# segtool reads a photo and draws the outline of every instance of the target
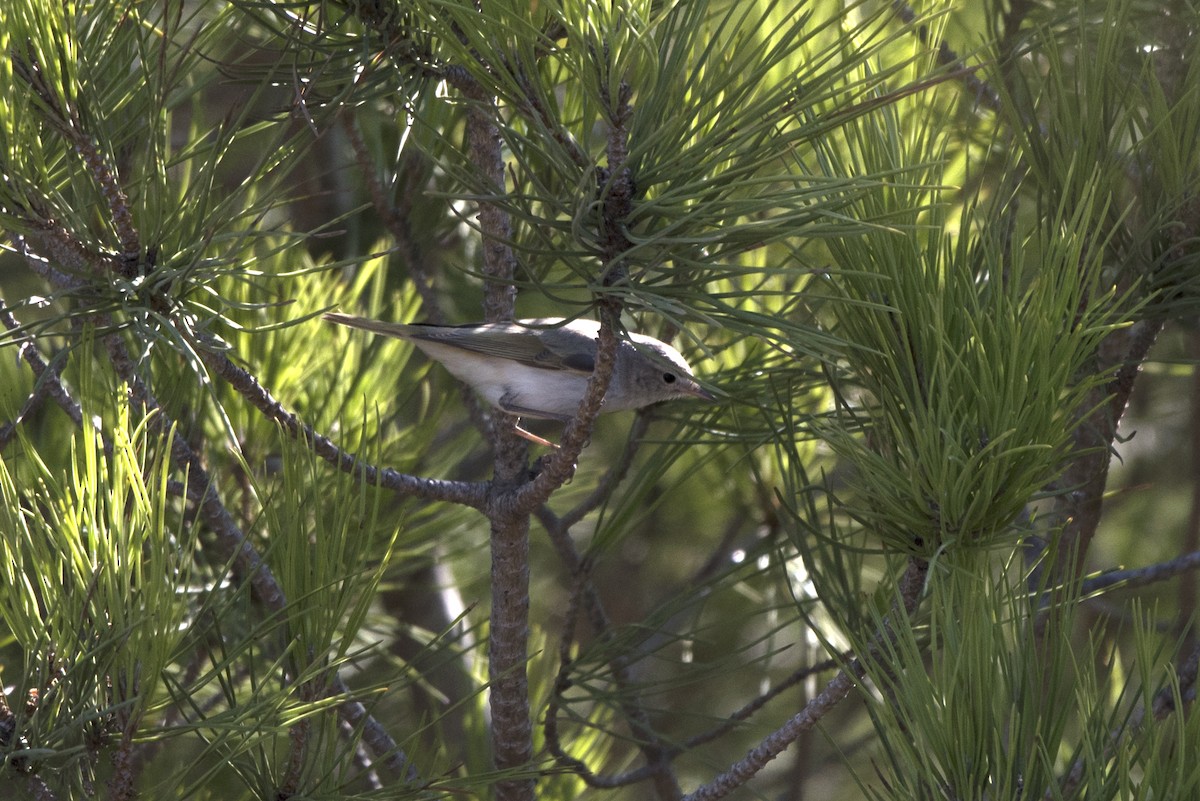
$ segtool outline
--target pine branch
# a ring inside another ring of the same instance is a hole
[[[589,494],[561,516],[556,516],[545,504],[536,510],[536,515],[545,528],[556,548],[568,537],[570,529],[590,513],[608,501],[625,477],[639,450],[653,414],[652,408],[644,408],[637,411],[632,425],[626,436],[626,442],[621,454]],[[569,572],[575,572],[568,560],[563,559]],[[560,558],[564,557],[564,551],[559,548]]]
[[[612,630],[611,620],[591,579],[590,563],[580,557],[567,527],[557,521],[547,530],[562,562],[572,578],[572,593],[559,643],[559,667],[554,689],[544,717],[544,731],[547,747],[559,763],[571,769],[593,787],[616,787],[648,779],[653,780],[661,799],[679,799],[683,793],[670,763],[671,758],[676,755],[654,728],[640,697],[636,695],[627,655],[616,655],[608,663],[619,695],[621,709],[646,762],[644,767],[620,776],[608,777],[597,774],[583,762],[567,754],[558,736],[557,715],[561,700],[572,685],[570,671],[572,666],[571,647],[575,640],[575,627],[581,606],[586,610],[595,637],[603,637]]]
[[[197,351],[208,367],[228,382],[230,386],[268,418],[280,424],[289,435],[305,444],[317,455],[344,472],[354,475],[366,483],[395,491],[399,494],[456,503],[478,509],[485,507],[486,485],[466,482],[417,477],[400,473],[388,468],[380,468],[364,463],[351,453],[345,451],[290,412],[263,387],[252,374],[236,365],[223,353],[197,343]]]
[[[819,694],[809,701],[803,710],[748,752],[744,758],[710,781],[685,797],[685,801],[714,801],[727,795],[740,787],[804,733],[816,725],[845,698],[865,674],[865,666],[861,658],[856,658],[833,678]],[[929,564],[916,558],[910,560],[898,586],[899,598],[888,618],[909,618],[918,608]],[[892,637],[892,622],[885,618],[883,628],[872,637],[872,643],[868,649],[872,659],[881,656],[883,644]]]
[[[161,436],[170,438],[172,457],[177,469],[184,470],[188,476],[188,495],[199,507],[202,517],[216,536],[222,558],[233,565],[238,574],[249,580],[259,601],[271,612],[285,611],[287,602],[282,590],[265,562],[228,511],[200,460],[183,438],[174,430],[174,424],[142,381],[124,347],[114,335],[105,337],[105,345],[116,371],[126,382],[132,399],[144,409],[151,425]],[[410,761],[388,736],[382,735],[381,728],[372,728],[374,736],[370,742],[376,753],[396,776],[411,778],[413,768]],[[339,709],[348,719],[361,721],[366,713],[358,701],[346,701]]]
[[[110,332],[103,335],[102,341],[116,372],[125,382],[131,397],[143,411],[152,430],[169,442],[173,464],[188,476],[186,494],[198,507],[203,518],[215,534],[224,560],[232,564],[238,573],[249,580],[258,599],[271,611],[281,612],[287,604],[284,595],[265,563],[228,512],[201,461],[175,429],[173,422],[139,375],[133,360],[106,315],[94,315],[95,323]],[[89,254],[66,230],[54,229],[41,237],[60,258],[66,258],[76,275],[101,274],[115,270],[122,275],[128,272],[128,263],[118,266],[110,259]],[[261,388],[249,374],[239,370],[225,357],[210,353],[211,364],[225,368],[223,375],[238,388],[258,401],[261,409],[273,411],[280,422],[290,422],[293,433],[305,429]],[[105,168],[106,161],[93,151],[86,151],[93,179],[99,182],[111,201],[110,209],[115,217],[114,224],[119,230],[125,195],[115,183],[116,177]],[[387,755],[386,762],[398,775],[411,774],[412,767],[390,738],[376,738],[379,755]],[[343,707],[351,717],[363,718],[364,714],[359,702],[348,701]],[[140,239],[130,223],[121,238],[128,243]],[[332,450],[340,454],[328,441],[313,434],[314,441],[328,453]],[[42,261],[30,248],[28,260],[39,265]],[[114,784],[114,792],[121,795],[127,792]],[[421,481],[413,479],[405,483],[410,487]],[[47,276],[58,277],[57,271],[48,271]],[[69,277],[68,284],[75,285],[77,279]],[[80,131],[77,138],[88,139]],[[55,375],[52,383],[59,384]]]
[[[15,435],[22,422],[40,408],[47,397],[52,398],[72,420],[77,428],[83,428],[82,411],[62,385],[60,367],[45,361],[36,347],[34,338],[27,333],[23,333],[20,325],[0,298],[0,323],[13,335],[13,339],[18,342],[18,356],[26,361],[32,370],[36,380],[35,386],[14,419],[0,426],[0,453],[4,450]]]
[[[1110,570],[1085,579],[1079,584],[1079,597],[1087,597],[1100,594],[1107,590],[1118,588],[1124,589],[1147,586],[1165,581],[1200,569],[1200,551],[1194,551],[1165,561],[1139,568]]]
[[[1100,519],[1104,493],[1118,424],[1126,408],[1140,368],[1163,326],[1162,320],[1144,320],[1108,335],[1098,349],[1095,371],[1099,374],[1115,374],[1111,381],[1090,391],[1080,407],[1084,416],[1072,424],[1073,456],[1062,478],[1055,485],[1055,517],[1065,522],[1057,551],[1058,559],[1051,567],[1051,574],[1059,579],[1077,576],[1081,570]]]
[[[950,69],[953,75],[959,78],[968,91],[985,107],[994,110],[1000,109],[1001,99],[999,93],[983,79],[979,77],[979,70],[966,65],[961,56],[943,39],[938,42],[937,56],[939,64]],[[914,26],[914,33],[922,43],[929,46],[931,37],[927,24],[914,25],[917,21],[917,15],[910,4],[904,0],[892,0],[892,7],[899,19],[910,26]]]
[[[409,221],[413,195],[419,190],[410,179],[397,199],[401,206],[394,207],[386,194],[354,117],[347,111],[341,117],[342,126],[351,145],[360,174],[367,187],[375,211],[392,237],[395,246],[402,255],[411,280],[421,298],[427,321],[433,324],[442,325],[448,322],[434,281],[425,264],[426,255],[422,251],[413,234]],[[413,155],[410,148],[405,148],[400,155],[402,163],[400,172],[406,176],[415,171],[415,163],[421,157]]]

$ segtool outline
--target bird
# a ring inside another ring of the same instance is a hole
[[[600,323],[585,319],[539,318],[502,322],[457,325],[403,324],[332,312],[322,315],[329,322],[409,341],[498,409],[518,417],[569,421],[575,416],[595,366]],[[692,398],[713,402],[717,399],[699,384],[685,358],[673,346],[647,335],[631,334],[628,340],[619,340],[612,374],[600,412],[637,409],[663,401]],[[517,434],[552,448],[553,444],[522,429],[517,425]]]

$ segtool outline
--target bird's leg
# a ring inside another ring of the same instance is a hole
[[[519,436],[533,443],[558,450],[558,445],[534,434],[522,428],[519,424],[519,418],[514,424],[514,432]]]

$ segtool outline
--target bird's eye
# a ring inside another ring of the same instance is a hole
[[[670,384],[674,383],[677,379],[676,375],[672,373],[668,372],[663,374],[662,378],[665,383]]]

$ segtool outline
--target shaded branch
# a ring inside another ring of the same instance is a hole
[[[420,780],[415,763],[410,760],[398,746],[386,729],[375,717],[368,713],[366,707],[360,702],[353,700],[344,700],[338,707],[340,717],[350,725],[361,730],[363,740],[388,768],[392,773],[412,785]],[[332,692],[349,697],[351,691],[340,674],[335,674],[332,683]]]
[[[1080,405],[1084,415],[1072,428],[1072,448],[1074,455],[1060,480],[1056,484],[1055,512],[1057,519],[1064,521],[1057,561],[1051,568],[1055,578],[1061,580],[1082,571],[1090,544],[1100,520],[1105,486],[1110,465],[1113,442],[1141,366],[1164,324],[1158,320],[1143,320],[1110,333],[1101,343],[1096,358],[1095,371],[1101,374],[1113,373],[1113,380],[1092,390]]]
[[[647,430],[653,413],[651,408],[647,407],[637,410],[634,421],[627,435],[625,445],[615,464],[609,468],[593,490],[574,507],[560,516],[556,516],[548,507],[542,506],[536,511],[536,515],[553,539],[566,534],[570,528],[609,499],[617,487],[624,479],[642,443],[642,438]]]
[[[342,114],[341,120],[361,175],[366,185],[376,212],[393,239],[404,260],[413,284],[421,300],[427,322],[440,325],[448,323],[433,280],[425,266],[425,256],[415,238],[408,218],[411,190],[416,188],[410,185],[399,195],[398,201],[404,205],[397,209],[387,194],[377,173],[360,131],[349,114]],[[407,165],[415,159],[406,147],[401,154],[401,158]]]
[[[844,653],[837,657],[824,660],[795,670],[791,675],[729,715],[725,721],[709,730],[690,737],[676,748],[681,753],[723,736],[733,730],[738,724],[747,720],[781,694],[813,676],[836,668],[852,655]]]
[[[1000,95],[990,84],[978,77],[977,69],[966,65],[962,57],[942,39],[937,45],[937,60],[942,66],[950,68],[952,72],[983,106],[991,110],[998,110],[1001,105]],[[911,5],[903,0],[893,0],[892,7],[899,19],[912,26],[917,37],[923,44],[929,46],[931,37],[928,26],[924,24],[917,24],[917,16]]]
[[[721,774],[686,797],[686,801],[711,801],[722,798],[740,787],[757,773],[770,761],[779,755],[802,734],[815,726],[846,697],[865,674],[865,665],[862,658],[856,658],[833,678],[820,693],[808,702],[803,710],[747,753],[745,757]],[[914,558],[909,561],[908,566],[898,585],[899,598],[888,618],[898,615],[911,616],[918,606],[928,569],[928,562]],[[882,630],[873,635],[868,652],[871,658],[880,656],[882,645],[893,637],[892,624],[885,618]]]
[[[679,753],[664,742],[652,725],[640,698],[634,695],[629,656],[623,654],[615,655],[609,662],[611,673],[618,690],[621,710],[646,761],[645,766],[617,777],[606,777],[595,773],[583,762],[567,754],[558,737],[557,716],[560,700],[570,688],[571,646],[574,641],[575,624],[581,607],[587,612],[593,632],[599,637],[612,630],[611,621],[590,576],[590,563],[581,558],[565,526],[559,524],[547,529],[556,550],[573,577],[573,588],[565,626],[560,636],[559,653],[560,667],[544,721],[544,730],[547,747],[560,763],[572,769],[592,787],[614,787],[654,778],[660,797],[673,799],[681,797],[682,792],[670,765],[671,758]]]
[[[1129,588],[1143,586],[1167,580],[1183,574],[1200,569],[1200,551],[1194,551],[1164,562],[1139,568],[1109,571],[1084,580],[1080,587],[1080,594],[1085,597],[1113,588]]]
[[[15,435],[19,425],[39,408],[47,397],[51,397],[79,428],[83,427],[82,410],[62,385],[59,367],[46,362],[37,349],[33,337],[26,333],[19,333],[22,327],[0,299],[0,322],[19,343],[18,354],[31,368],[36,379],[35,386],[14,419],[0,426],[0,453],[4,450]]]

